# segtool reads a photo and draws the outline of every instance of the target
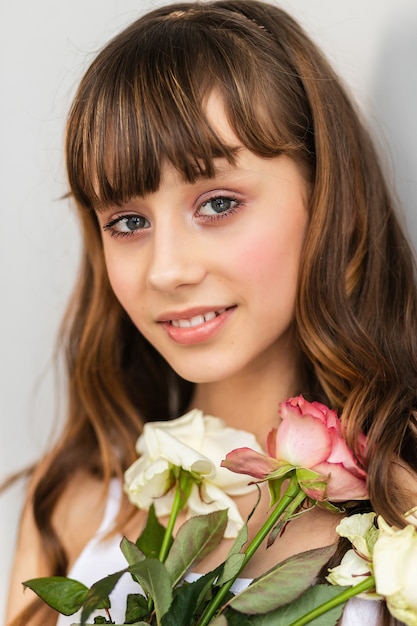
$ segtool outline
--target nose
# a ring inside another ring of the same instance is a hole
[[[155,290],[163,292],[173,292],[181,287],[199,284],[203,280],[206,270],[201,247],[198,242],[197,232],[184,232],[186,229],[172,228],[164,228],[154,233],[151,249],[151,257],[148,269],[147,278],[148,285]]]

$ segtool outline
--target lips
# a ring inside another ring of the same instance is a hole
[[[178,344],[189,345],[197,344],[212,340],[219,333],[235,310],[235,306],[221,307],[216,308],[204,307],[189,309],[187,311],[167,313],[159,318],[158,321],[171,340]]]

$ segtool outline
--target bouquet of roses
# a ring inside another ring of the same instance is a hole
[[[378,555],[388,532],[399,538],[402,532],[390,529],[381,521],[379,531],[370,521],[364,532],[346,530],[345,524],[358,517],[347,518],[338,527],[341,534],[352,539],[356,556],[361,555],[360,576],[346,566],[350,553],[329,573],[328,584],[316,585],[317,574],[335,552],[335,546],[303,552],[280,563],[236,594],[234,585],[251,558],[268,536],[268,547],[295,516],[316,505],[341,513],[335,503],[367,499],[366,478],[343,439],[341,424],[335,412],[317,402],[309,403],[300,396],[280,404],[280,425],[268,435],[266,455],[251,434],[226,427],[222,421],[195,410],[176,420],[146,424],[137,444],[139,458],[125,473],[125,487],[131,501],[138,507],[149,511],[146,526],[135,543],[123,538],[120,546],[127,563],[124,569],[102,578],[89,588],[78,581],[63,577],[33,579],[24,583],[56,610],[66,615],[77,614],[76,620],[83,625],[93,618],[95,623],[113,623],[111,613],[111,594],[123,576],[131,576],[137,584],[137,592],[128,594],[123,624],[170,626],[283,625],[301,626],[325,614],[328,626],[336,624],[348,599],[356,594],[373,592],[372,598],[385,598],[392,614],[401,616],[410,625],[417,624],[417,601],[406,585],[389,582],[377,572],[385,567]],[[268,483],[271,507],[267,519],[249,543],[248,529],[231,497],[248,493],[264,480]],[[229,553],[222,564],[204,576],[189,576],[197,563],[219,545],[223,537],[235,538]],[[173,537],[174,526],[181,510],[187,511],[188,519]],[[417,533],[411,525],[406,541],[417,544]],[[236,442],[242,446],[226,454],[228,441]],[[166,528],[157,518],[169,515]]]

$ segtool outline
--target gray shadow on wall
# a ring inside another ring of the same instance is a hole
[[[397,194],[402,211],[405,216],[406,225],[411,239],[417,250],[417,11],[409,19],[403,14],[400,20],[391,24],[382,41],[381,51],[375,71],[375,82],[370,91],[371,105],[377,121],[372,124],[377,139],[386,153],[386,143],[388,143],[391,160],[390,168],[394,175]]]

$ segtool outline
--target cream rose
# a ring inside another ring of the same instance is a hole
[[[412,524],[400,530],[391,527],[379,516],[378,525],[380,530],[379,535],[374,547],[373,558],[375,579],[377,592],[386,598],[387,605],[392,615],[410,626],[417,626],[417,530]]]
[[[329,574],[326,579],[333,585],[349,586],[357,584],[369,576],[372,572],[372,556],[374,545],[378,535],[378,531],[374,524],[375,517],[375,513],[369,513],[367,514],[357,514],[344,518],[336,528],[337,533],[342,537],[348,538],[354,548],[346,552],[339,565],[329,570]],[[362,596],[375,598],[375,594],[367,594]]]
[[[237,444],[241,446],[250,446],[261,452],[261,448],[252,433],[227,427],[223,421],[216,417],[205,415],[201,411],[196,409],[175,420],[145,424],[143,433],[137,443],[136,448],[140,457],[125,473],[125,489],[131,502],[142,509],[148,510],[153,502],[158,516],[169,515],[172,506],[175,477],[175,468],[181,468],[196,478],[187,505],[189,517],[221,509],[228,509],[228,522],[225,537],[234,537],[244,523],[235,504],[230,496],[243,495],[255,489],[255,485],[248,485],[252,478],[246,475],[235,474],[219,465],[229,450]]]

